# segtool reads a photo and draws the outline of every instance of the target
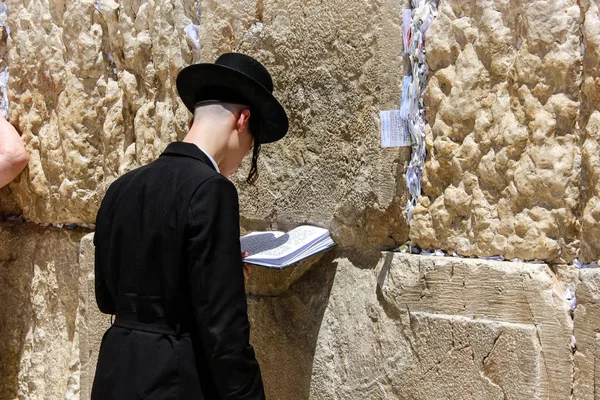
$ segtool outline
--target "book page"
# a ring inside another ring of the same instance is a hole
[[[328,235],[328,231],[326,229],[310,226],[300,226],[280,236],[276,237],[270,232],[255,233],[241,238],[246,242],[248,237],[253,238],[253,243],[242,243],[242,251],[247,251],[251,254],[246,259],[248,262],[262,260],[284,260],[291,255],[308,246]],[[251,249],[253,252],[245,249]]]
[[[282,245],[288,238],[282,238],[286,233],[277,231],[270,231],[268,232],[253,232],[241,238],[240,239],[241,248],[242,252],[248,252],[250,257],[251,256],[264,251],[268,251],[276,248]]]

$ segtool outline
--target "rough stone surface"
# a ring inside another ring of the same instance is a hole
[[[173,81],[180,68],[195,61],[212,61],[223,51],[242,51],[257,57],[274,73],[275,91],[291,117],[289,137],[262,150],[261,177],[256,188],[243,184],[247,164],[233,178],[240,191],[243,230],[275,228],[285,230],[305,222],[330,227],[340,247],[313,264],[276,276],[257,272],[248,288],[252,336],[270,399],[571,399],[595,399],[600,391],[600,309],[598,272],[569,267],[575,256],[588,263],[600,258],[600,17],[598,0],[442,0],[438,17],[426,35],[431,82],[425,96],[429,120],[424,190],[409,230],[402,211],[407,200],[403,172],[410,150],[380,148],[378,111],[397,108],[406,64],[401,52],[401,11],[410,1],[368,1],[182,0],[87,0],[36,2],[8,1],[9,37],[0,32],[0,68],[9,67],[10,117],[24,137],[32,162],[9,188],[0,189],[0,220],[23,213],[27,220],[51,223],[92,222],[105,188],[116,176],[156,158],[168,142],[183,138],[189,114],[177,98]],[[0,399],[88,399],[100,340],[110,320],[96,309],[93,288],[93,245],[86,232],[2,222],[0,234]],[[424,249],[441,248],[467,255],[546,260],[552,266],[387,254],[378,265],[379,251],[405,242],[409,237]],[[564,293],[575,289],[578,305],[572,321]],[[187,36],[184,28],[200,33],[199,43]]]
[[[78,0],[66,4],[42,3],[37,7],[28,7],[26,2],[11,2],[9,22],[14,33],[9,42],[11,118],[23,133],[31,159],[28,170],[12,187],[27,220],[50,222],[93,222],[104,189],[115,177],[132,168],[155,159],[167,143],[183,136],[188,114],[177,98],[173,81],[180,67],[199,60],[211,62],[224,51],[243,51],[263,61],[275,78],[276,92],[290,115],[291,131],[283,142],[265,147],[261,164],[262,178],[255,189],[242,184],[245,166],[235,179],[241,190],[243,225],[249,229],[266,226],[285,228],[306,222],[333,227],[335,235],[344,246],[365,249],[391,248],[409,237],[404,216],[403,162],[408,159],[409,149],[380,149],[378,110],[398,107],[403,67],[401,9],[409,3],[392,1],[356,3],[339,0],[321,3],[258,1],[202,1],[199,8],[196,2]],[[201,42],[190,41],[183,29],[193,22]],[[201,54],[194,45],[201,44]]]
[[[582,270],[577,290],[579,304],[575,314],[575,332],[578,348],[574,358],[571,351],[573,325],[561,285],[546,264],[524,264],[384,253],[378,265],[365,265],[361,269],[337,250],[327,254],[284,292],[277,296],[249,295],[249,311],[252,327],[252,338],[262,370],[268,398],[277,399],[441,399],[569,399],[572,387],[577,398],[593,398],[595,365],[598,294],[597,270]],[[79,284],[79,290],[72,293],[71,304],[79,304],[70,314],[74,330],[73,341],[61,347],[72,349],[70,364],[62,367],[63,378],[81,385],[76,395],[88,399],[100,341],[110,319],[96,310],[93,289],[93,251],[92,234],[81,240],[79,275],[72,277],[73,285]],[[571,277],[572,269],[563,268],[560,276]],[[37,388],[29,391],[30,399],[38,395]],[[47,357],[51,350],[44,348],[39,356]],[[575,364],[575,387],[572,375]],[[63,235],[66,231],[52,230]]]
[[[9,49],[11,121],[21,130],[31,159],[28,170],[11,186],[27,220],[46,222],[80,222],[93,223],[104,190],[118,175],[156,158],[167,144],[183,135],[188,115],[187,110],[177,99],[174,83],[177,72],[184,66],[198,59],[193,43],[188,43],[183,29],[190,23],[198,24],[199,16],[193,1],[178,2],[125,0],[118,3],[111,0],[78,0],[66,2],[43,2],[11,1],[8,5],[11,36],[8,42]]]
[[[311,389],[311,399],[441,399],[569,399],[571,390],[573,361],[570,347],[572,324],[562,293],[556,286],[550,269],[545,265],[501,263],[488,261],[387,254],[377,269],[359,270],[346,260],[340,259],[317,345]]]
[[[252,327],[252,338],[262,370],[268,397],[275,399],[437,399],[441,398],[530,399],[566,399],[571,391],[573,366],[571,350],[572,325],[567,306],[549,268],[542,264],[517,264],[404,255],[387,253],[376,268],[359,269],[338,253],[330,252],[286,291],[277,296],[249,295],[249,311]],[[81,360],[81,395],[89,393],[99,343],[109,321],[96,310],[93,294],[93,246],[90,234],[81,241],[80,303],[77,323]]]
[[[325,256],[287,291],[276,297],[250,295],[248,299],[249,315],[251,326],[251,341],[255,349],[261,368],[267,399],[304,400],[308,399],[311,385],[311,372],[313,368],[313,361],[316,356],[317,340],[319,332],[323,325],[323,314],[329,302],[329,296],[337,269],[337,261],[333,261],[333,253]]]
[[[6,186],[0,189],[0,219],[12,216],[17,216],[21,214],[21,210],[15,200],[9,187],[10,186]]]
[[[574,355],[575,364],[574,375],[574,400],[593,400],[600,394],[600,385],[597,374],[600,369],[598,353],[600,349],[598,338],[598,333],[600,329],[600,269],[586,269],[579,272],[580,281],[576,289],[577,301],[577,307],[574,314],[574,334],[576,341],[576,351]]]
[[[266,64],[273,73],[277,92],[291,119],[291,129],[286,139],[276,144],[265,146],[260,183],[254,188],[245,186],[241,181],[247,169],[235,179],[241,190],[241,204],[244,226],[251,228],[272,225],[284,230],[291,225],[305,222],[331,226],[338,241],[346,247],[369,249],[389,248],[407,239],[407,229],[403,211],[406,200],[404,187],[403,166],[409,155],[408,149],[381,149],[378,115],[380,109],[398,108],[403,65],[401,8],[409,2],[352,2],[337,0],[324,2],[218,1],[203,1],[203,57],[211,59],[221,52],[236,49],[255,56]]]
[[[584,139],[582,153],[585,190],[582,197],[584,204],[581,226],[581,258],[587,262],[598,260],[600,256],[600,3],[596,1],[586,1],[581,2],[585,13],[582,27],[583,41],[585,48],[585,56],[583,60],[582,105],[582,110],[579,123],[583,131],[581,135]]]
[[[273,71],[277,93],[290,114],[292,126],[288,139],[265,148],[262,163],[263,178],[255,189],[241,183],[247,167],[235,178],[241,190],[243,224],[245,228],[270,227],[285,228],[305,222],[331,227],[340,244],[364,251],[393,247],[409,238],[402,210],[406,199],[403,172],[409,149],[380,149],[377,111],[397,107],[405,62],[401,53],[401,10],[409,1],[349,2],[210,1],[194,2],[79,0],[67,3],[10,2],[8,24],[12,28],[1,64],[10,66],[10,116],[23,134],[32,159],[28,169],[11,187],[27,220],[46,222],[92,222],[106,186],[118,175],[155,158],[167,143],[183,136],[188,114],[175,95],[174,78],[179,68],[194,61],[212,61],[220,52],[236,50],[255,55]],[[598,76],[600,32],[598,5],[595,1],[448,0],[440,3],[440,14],[428,33],[427,49],[432,78],[426,97],[430,127],[427,140],[430,157],[425,170],[424,191],[411,228],[411,238],[423,248],[441,248],[467,255],[497,255],[568,263],[581,251],[584,262],[600,258],[597,239],[599,200],[597,151],[599,126]],[[183,30],[189,26],[201,36],[196,43]]]
[[[428,159],[424,174],[424,191],[411,226],[410,237],[424,248],[440,248],[466,255],[518,257],[527,260],[540,259],[555,262],[570,261],[578,254],[580,233],[578,217],[582,165],[578,123],[581,115],[582,49],[581,25],[584,21],[584,11],[576,0],[487,0],[481,1],[450,0],[440,2],[439,15],[428,32],[427,55],[431,76],[425,99],[430,127],[427,134]],[[594,11],[589,11],[585,28],[590,34],[587,41],[590,45],[598,40],[598,24],[592,20]],[[592,81],[597,63],[586,49],[587,80]]]
[[[80,230],[72,231],[38,227],[32,224],[0,222],[0,377],[0,399],[24,399],[39,400],[77,398],[79,390],[78,361],[78,343],[75,327],[77,303],[78,255],[79,241],[85,232]]]
[[[322,253],[304,260],[299,263],[289,266],[283,269],[267,268],[256,266],[252,266],[251,277],[246,284],[246,292],[251,295],[262,296],[278,296],[286,293],[291,286],[305,274],[314,266],[319,263],[324,253]]]

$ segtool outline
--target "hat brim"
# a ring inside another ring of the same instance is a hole
[[[179,95],[186,107],[193,113],[197,100],[196,95],[198,90],[208,86],[215,87],[221,87],[238,93],[250,102],[249,106],[258,113],[261,121],[261,131],[259,135],[260,143],[271,143],[284,137],[288,130],[289,124],[287,116],[283,107],[269,91],[252,78],[234,69],[222,65],[204,63],[187,66],[178,74],[176,84]]]

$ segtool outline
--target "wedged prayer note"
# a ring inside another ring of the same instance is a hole
[[[410,146],[410,134],[408,128],[407,121],[402,118],[401,110],[391,110],[387,111],[380,111],[381,129],[381,141],[382,147],[391,147]]]
[[[331,238],[329,231],[326,229],[307,225],[303,225],[287,232],[274,231],[260,232],[253,232],[240,238],[242,252],[248,252],[249,256],[243,259],[245,263],[267,267],[281,269],[294,264],[304,259],[335,246],[335,242]]]

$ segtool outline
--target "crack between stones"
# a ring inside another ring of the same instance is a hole
[[[502,387],[491,379],[485,372],[486,363],[491,354],[495,349],[500,338],[504,334],[504,330],[501,330],[497,337],[494,340],[492,347],[482,361],[482,368],[480,372],[481,377],[487,380],[492,386],[497,387],[501,391],[503,395],[503,399],[506,400],[507,396],[505,392]]]
[[[584,28],[586,20],[586,10],[583,0],[578,0],[577,4],[580,10],[581,20],[579,27],[579,37],[581,64],[579,72],[580,80],[578,91],[578,117],[576,121],[575,130],[578,146],[581,151],[581,168],[579,172],[579,180],[578,184],[579,190],[579,198],[578,205],[575,211],[574,219],[578,222],[577,231],[577,239],[579,239],[579,245],[576,252],[576,258],[582,259],[581,248],[582,222],[585,206],[587,202],[586,175],[585,163],[583,161],[583,147],[586,137],[583,117],[584,105],[584,96],[583,92],[585,81],[585,37]],[[576,343],[571,349],[572,354],[571,373],[571,382],[570,399],[574,399],[575,375],[575,356],[577,352],[577,348]],[[571,334],[574,339],[575,335],[575,312],[570,315],[573,322],[571,329]],[[578,282],[582,281],[578,274]]]
[[[538,343],[540,347],[540,353],[542,358],[542,362],[544,369],[545,378],[549,386],[551,384],[546,359],[544,353],[543,345],[541,340],[539,326],[535,320],[535,316],[532,309],[528,298],[526,301],[531,316],[532,324],[534,325],[536,332],[536,336]],[[524,281],[525,280],[521,280],[523,293],[526,293],[526,285]]]
[[[263,23],[264,15],[264,0],[257,0],[256,9],[256,18],[258,22]]]
[[[501,330],[497,337],[494,340],[492,347],[485,357],[484,355],[483,361],[482,362],[484,366],[487,360],[491,354],[494,350],[497,345],[497,343],[500,338],[504,333],[504,330]]]
[[[585,138],[583,115],[583,102],[584,100],[583,91],[585,79],[585,67],[584,62],[585,56],[584,31],[584,27],[586,19],[586,11],[582,0],[578,0],[577,4],[580,10],[581,20],[579,28],[579,37],[581,64],[579,71],[580,80],[578,94],[578,116],[575,127],[575,132],[579,149],[582,151]],[[575,219],[578,223],[577,232],[579,243],[576,253],[576,257],[581,259],[581,243],[583,211],[587,202],[587,191],[585,187],[586,175],[585,165],[582,158],[579,174],[579,199],[577,208],[575,210]]]
[[[418,353],[414,347],[413,343],[405,332],[404,329],[401,329],[401,334],[408,344],[411,350],[411,352],[420,363],[421,359]],[[409,320],[410,331],[414,333],[414,330],[412,324],[412,318],[410,310],[408,304],[406,304],[406,309]]]

